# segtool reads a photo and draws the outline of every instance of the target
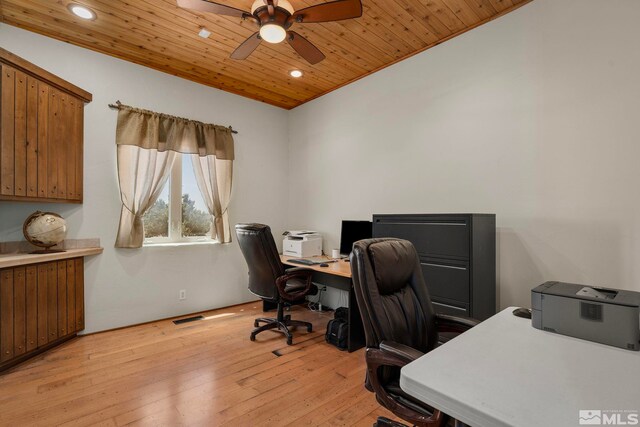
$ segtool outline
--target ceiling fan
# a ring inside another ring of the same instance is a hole
[[[193,10],[249,19],[255,22],[260,29],[246,40],[231,54],[231,58],[239,60],[247,58],[258,46],[262,40],[271,43],[280,43],[286,39],[296,52],[307,61],[313,65],[325,59],[325,55],[315,46],[305,38],[294,31],[289,30],[293,23],[315,23],[336,21],[360,17],[362,13],[362,7],[361,0],[337,0],[308,7],[295,11],[288,0],[255,0],[249,12],[221,4],[205,0],[176,0],[179,7]]]

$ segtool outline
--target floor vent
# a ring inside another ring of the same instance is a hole
[[[201,315],[195,316],[181,319],[175,320],[172,322],[177,325],[185,323],[192,322],[205,319],[204,318],[204,316]]]

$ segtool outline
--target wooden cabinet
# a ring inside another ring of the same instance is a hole
[[[83,194],[83,136],[84,104],[91,101],[91,94],[28,62],[0,48],[0,200],[82,203]]]
[[[27,358],[75,336],[77,332],[84,329],[84,282],[83,257],[50,262],[13,267],[0,270],[0,370],[5,369]]]

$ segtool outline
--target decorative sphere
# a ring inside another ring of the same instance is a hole
[[[54,246],[65,239],[67,230],[66,221],[59,215],[55,213],[37,211],[30,215],[25,221],[23,227],[23,232],[27,241],[34,245],[47,248]]]

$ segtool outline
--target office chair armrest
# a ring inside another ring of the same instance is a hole
[[[423,354],[411,348],[391,341],[386,341],[380,344],[380,348],[367,348],[365,355],[367,367],[367,379],[368,389],[374,392],[379,403],[396,415],[415,425],[443,426],[446,422],[447,416],[435,408],[430,416],[421,411],[421,413],[403,404],[397,400],[385,389],[383,375],[384,367],[395,367],[400,368],[414,360],[414,356],[419,357]],[[404,351],[408,349],[412,351]]]
[[[286,274],[293,273],[301,272],[301,271],[313,273],[313,271],[307,268],[303,267],[290,267],[292,268],[287,268],[285,271]]]
[[[471,318],[465,317],[460,317],[443,314],[436,314],[436,321],[437,329],[439,333],[445,332],[462,333],[470,329],[480,323],[479,321]]]
[[[307,295],[310,291],[313,285],[312,282],[312,277],[313,271],[308,269],[300,268],[294,268],[287,271],[281,276],[276,279],[276,286],[278,289],[280,296],[285,300],[291,302],[298,301]],[[286,292],[286,282],[294,278],[302,278],[306,280],[305,288],[292,292]]]
[[[425,354],[411,347],[392,341],[382,341],[379,346],[380,350],[382,350],[387,353],[392,354],[397,357],[404,360],[409,363]]]

